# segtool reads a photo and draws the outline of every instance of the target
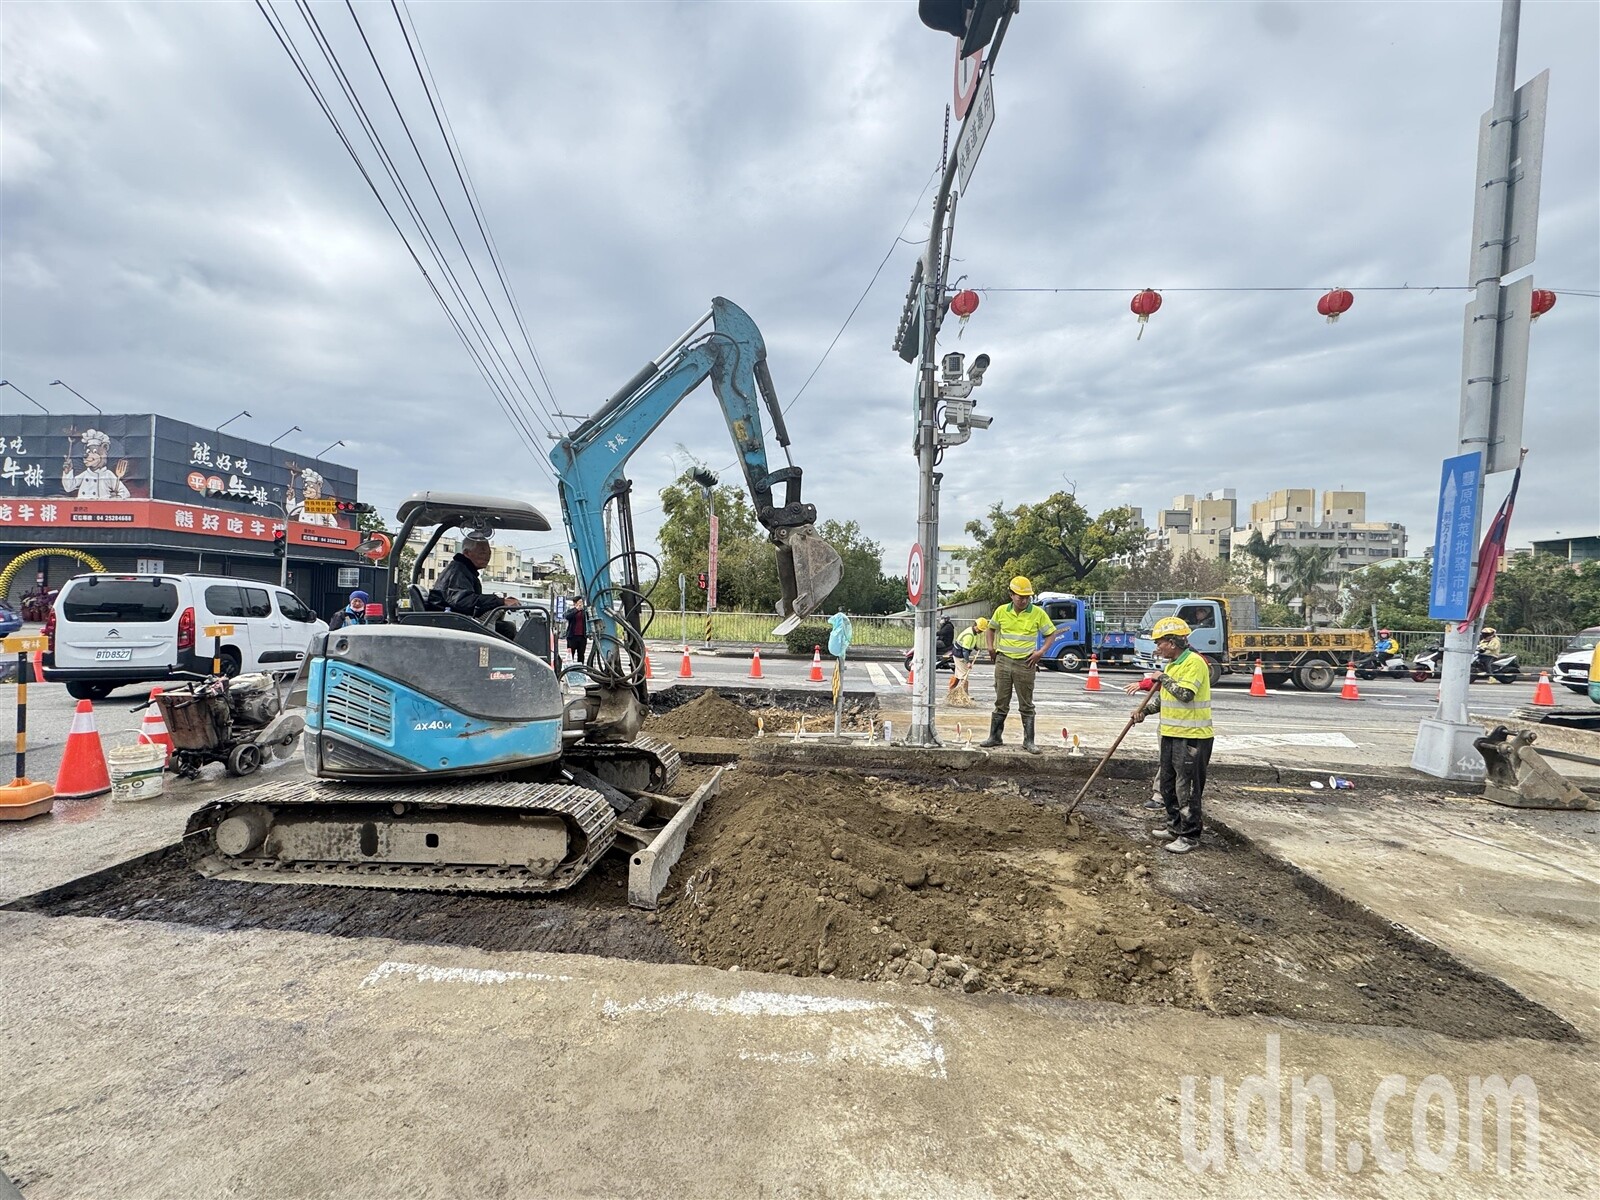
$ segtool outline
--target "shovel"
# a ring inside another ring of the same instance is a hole
[[[1110,760],[1127,734],[1137,722],[1147,698],[1141,697],[1140,703],[1130,715],[1129,719],[1108,750],[1095,767],[1083,786],[1066,810],[1065,816],[1071,816],[1103,768]]]

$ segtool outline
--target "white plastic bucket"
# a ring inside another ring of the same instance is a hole
[[[108,754],[107,763],[111,780],[113,800],[141,800],[163,795],[166,749],[163,745],[147,743],[114,747]]]

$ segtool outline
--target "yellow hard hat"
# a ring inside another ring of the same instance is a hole
[[[1168,637],[1179,637],[1186,638],[1191,635],[1192,630],[1188,623],[1181,618],[1173,616],[1160,619],[1154,625],[1151,634],[1153,640],[1158,641]]]
[[[1010,580],[1009,589],[1011,593],[1027,596],[1033,596],[1033,585],[1028,577],[1017,575]]]
[[[979,617],[975,623],[975,629],[979,632],[985,632],[989,627],[990,623],[987,617]]]

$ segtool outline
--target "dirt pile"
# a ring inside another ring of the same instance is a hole
[[[1202,854],[1173,858],[1145,836],[1144,781],[1106,781],[1088,821],[1063,822],[1065,796],[1030,778],[884,778],[841,769],[782,772],[744,761],[702,813],[662,900],[661,925],[694,961],[716,966],[979,991],[1038,993],[1129,1003],[1178,1005],[1228,1014],[1258,1013],[1310,1020],[1424,1028],[1460,1037],[1529,1036],[1566,1039],[1577,1035],[1559,1018],[1431,946],[1381,922],[1243,843],[1209,834]]]
[[[1077,823],[1069,830],[1059,815],[994,784],[986,792],[920,788],[840,771],[766,776],[746,765],[730,777],[695,829],[662,918],[670,933],[700,962],[807,975],[820,973],[963,989],[1055,993],[1090,998],[1204,1005],[1204,991],[1218,970],[1238,957],[1234,933],[1159,894],[1150,886],[1148,869],[1116,837]],[[1204,949],[1199,979],[1189,964]]]
[[[655,735],[672,735],[688,737],[750,738],[756,735],[758,728],[756,716],[741,706],[722,697],[714,690],[708,690],[703,695],[664,714],[652,715],[647,724],[648,732]]]

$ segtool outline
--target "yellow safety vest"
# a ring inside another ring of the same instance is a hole
[[[1166,665],[1165,673],[1180,685],[1193,690],[1195,698],[1186,706],[1165,690],[1161,691],[1159,733],[1165,737],[1210,738],[1214,737],[1210,699],[1210,666],[1205,657],[1187,648],[1181,656]]]
[[[1055,632],[1055,626],[1043,608],[1036,604],[1030,604],[1028,608],[1019,613],[1009,603],[997,608],[991,619],[991,627],[995,632],[996,648],[999,654],[1016,659],[1024,659],[1033,653],[1042,643],[1038,638],[1041,633],[1046,640]]]

